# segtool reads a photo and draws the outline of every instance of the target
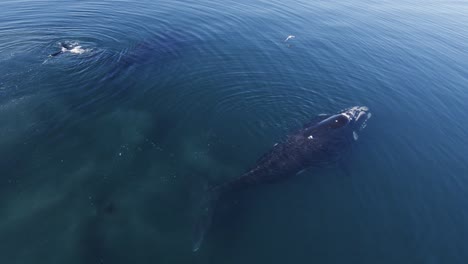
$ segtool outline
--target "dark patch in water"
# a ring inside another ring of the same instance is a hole
[[[189,38],[173,32],[167,32],[164,34],[160,35],[140,41],[136,46],[125,49],[119,54],[112,55],[115,59],[115,61],[110,63],[114,64],[106,76],[100,81],[107,81],[113,79],[135,67],[151,64],[159,66],[158,69],[166,64],[170,61],[180,57],[184,49],[194,45],[195,42],[190,40]]]
[[[111,215],[115,213],[116,209],[115,204],[113,202],[108,202],[104,207],[103,209],[104,213],[108,214],[106,215]]]

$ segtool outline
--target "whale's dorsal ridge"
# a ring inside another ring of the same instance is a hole
[[[308,122],[303,125],[303,128],[307,128],[316,124],[326,119],[332,115],[326,114],[320,114],[313,118]]]

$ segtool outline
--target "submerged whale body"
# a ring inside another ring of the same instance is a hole
[[[195,224],[194,229],[193,251],[197,251],[200,247],[206,233],[209,228],[211,221],[217,202],[223,195],[252,186],[264,183],[274,182],[295,175],[308,168],[332,162],[338,159],[341,153],[357,140],[358,133],[365,128],[367,121],[371,116],[368,107],[363,107],[355,106],[333,115],[321,115],[306,125],[301,129],[288,136],[284,142],[274,145],[274,147],[260,158],[253,167],[244,174],[226,183],[211,188],[202,201],[200,210],[201,214]]]
[[[113,54],[107,63],[112,66],[104,77],[103,75],[102,81],[106,81],[111,80],[131,70],[134,70],[139,67],[145,68],[149,65],[157,71],[162,68],[181,57],[182,53],[197,46],[197,41],[180,33],[174,32],[170,32],[154,36],[141,40],[133,45],[131,45],[117,53]]]

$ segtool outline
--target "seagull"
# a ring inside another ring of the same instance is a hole
[[[294,35],[290,35],[283,41],[286,42],[291,39],[295,38],[295,36]]]

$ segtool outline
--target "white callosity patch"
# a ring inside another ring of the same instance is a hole
[[[348,109],[343,112],[342,115],[349,119],[347,120],[354,121],[359,121],[362,119],[366,119],[364,120],[363,120],[359,128],[359,130],[361,130],[365,128],[367,124],[367,120],[371,117],[371,113],[369,112],[369,108],[364,106],[356,106]]]
[[[309,138],[307,139],[312,140],[313,138],[313,136],[311,135],[307,137]]]

